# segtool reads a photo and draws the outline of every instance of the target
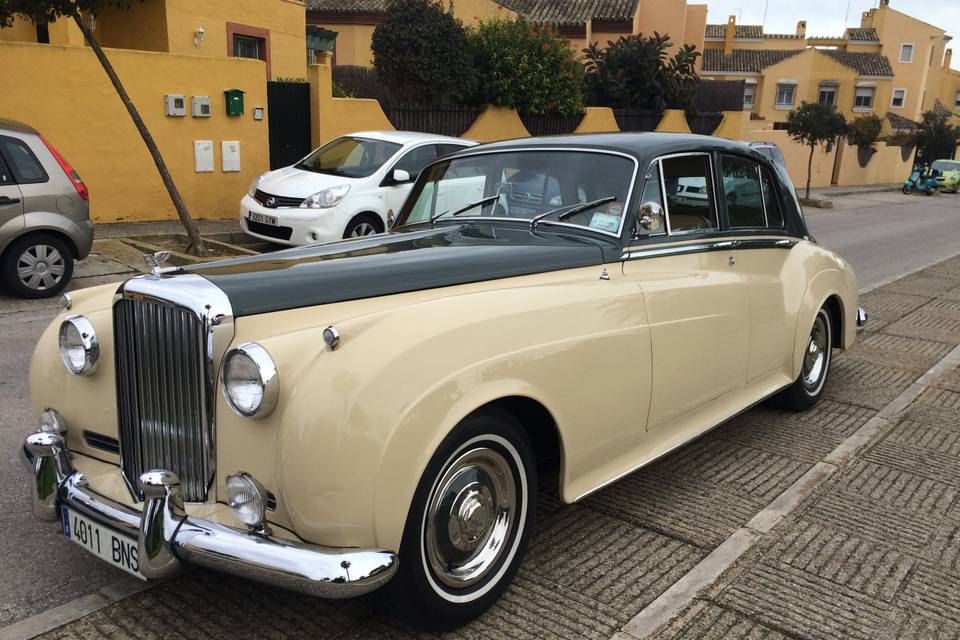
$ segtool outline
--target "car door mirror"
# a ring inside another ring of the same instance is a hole
[[[396,169],[392,172],[391,176],[393,184],[401,184],[406,183],[411,181],[411,177],[409,173],[405,170],[400,169]]]
[[[658,202],[649,201],[644,203],[639,207],[634,236],[637,236],[658,231],[661,227],[663,223],[663,208]]]

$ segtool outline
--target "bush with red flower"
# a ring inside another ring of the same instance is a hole
[[[468,42],[472,56],[476,83],[474,91],[468,101],[473,104],[490,104],[515,108],[522,112],[533,114],[555,113],[570,115],[581,111],[583,102],[581,68],[574,51],[566,40],[562,39],[551,25],[517,20],[494,19],[480,22],[468,31]]]

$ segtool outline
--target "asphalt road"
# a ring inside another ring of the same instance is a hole
[[[78,549],[60,535],[57,526],[32,520],[27,499],[28,478],[18,459],[18,449],[24,435],[33,428],[35,416],[29,401],[27,374],[33,344],[56,310],[54,301],[20,301],[0,294],[0,425],[0,577],[0,628],[91,593],[124,576]],[[926,198],[886,192],[837,199],[837,209],[807,211],[808,224],[818,241],[844,255],[853,265],[865,289],[960,253],[960,196],[943,195]],[[82,276],[74,286],[87,286],[124,277],[114,265],[93,260],[78,271]]]
[[[960,195],[942,194],[932,196],[906,195],[896,192],[880,192],[839,198],[834,201],[836,208],[832,210],[807,208],[805,212],[809,229],[819,243],[839,253],[851,263],[857,275],[862,290],[872,288],[960,253]]]

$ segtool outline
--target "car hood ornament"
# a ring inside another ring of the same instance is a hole
[[[144,260],[147,266],[151,268],[151,276],[154,278],[159,278],[162,268],[163,263],[167,261],[171,255],[171,251],[162,251],[151,254],[144,254]]]

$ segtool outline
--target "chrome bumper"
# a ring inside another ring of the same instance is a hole
[[[165,578],[176,574],[184,564],[198,565],[268,584],[325,598],[347,598],[367,593],[385,584],[396,572],[399,563],[396,554],[382,550],[346,549],[325,547],[281,539],[261,533],[235,529],[185,514],[178,476],[170,471],[156,470],[144,473],[139,479],[146,499],[143,512],[100,495],[90,488],[82,473],[74,470],[60,434],[48,431],[39,431],[28,436],[23,447],[24,459],[34,476],[32,487],[32,511],[37,518],[49,521],[60,521],[60,507],[64,505],[137,540],[140,572],[149,579]]]
[[[865,329],[868,320],[868,316],[866,311],[860,306],[857,311],[856,326],[856,330],[858,334],[862,333]]]

